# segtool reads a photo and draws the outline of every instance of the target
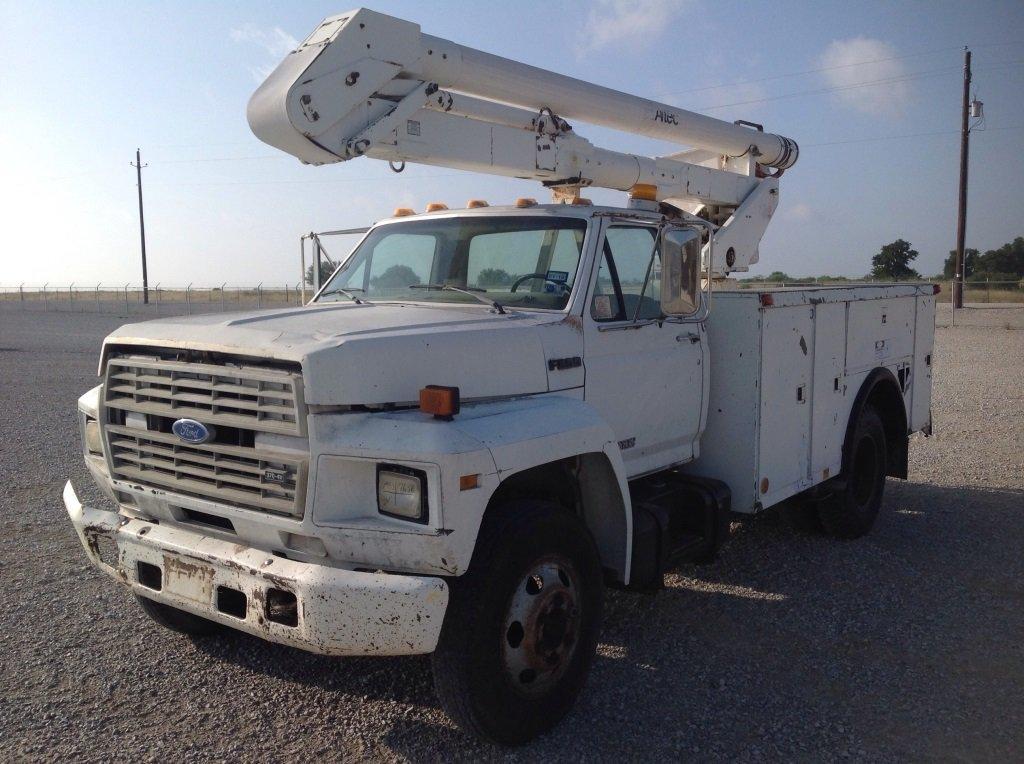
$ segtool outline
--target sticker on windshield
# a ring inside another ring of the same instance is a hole
[[[546,275],[549,280],[561,283],[565,283],[568,281],[569,273],[564,271],[555,271],[549,270]]]
[[[593,311],[595,319],[609,319],[613,316],[611,304],[611,300],[609,295],[595,295],[593,302]]]

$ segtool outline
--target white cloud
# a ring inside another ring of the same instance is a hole
[[[592,6],[585,23],[578,36],[577,54],[581,56],[609,47],[637,45],[663,33],[669,28],[669,24],[690,4],[692,0],[596,0]]]
[[[261,29],[251,22],[230,30],[231,39],[237,42],[252,43],[261,47],[269,54],[279,59],[284,57],[299,45],[299,41],[279,27],[274,27],[270,29]]]
[[[907,81],[890,81],[867,85],[862,83],[905,77],[907,73],[902,60],[892,60],[899,55],[893,46],[880,40],[862,37],[831,41],[819,60],[820,66],[829,68],[822,74],[829,87],[843,88],[834,93],[834,97],[842,103],[857,110],[872,114],[900,113],[909,93]]]
[[[785,209],[784,216],[786,219],[800,222],[810,220],[812,213],[810,206],[802,202],[791,205],[787,205]]]
[[[298,47],[299,41],[278,26],[270,29],[262,29],[251,23],[246,23],[241,26],[230,30],[230,35],[232,40],[239,43],[257,45],[272,59],[257,66],[249,66],[250,73],[257,83],[262,83],[282,59]]]

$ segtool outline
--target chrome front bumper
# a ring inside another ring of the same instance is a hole
[[[143,596],[271,641],[329,655],[395,655],[429,653],[435,649],[448,600],[448,586],[442,578],[358,572],[280,558],[255,548],[210,537],[193,531],[133,518],[82,505],[69,481],[63,492],[64,503],[89,558],[98,568]]]

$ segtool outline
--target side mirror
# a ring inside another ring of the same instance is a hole
[[[661,235],[662,276],[661,281],[661,308],[664,314],[671,316],[689,316],[695,313],[700,305],[700,284],[701,238],[700,232],[692,228],[664,228]]]

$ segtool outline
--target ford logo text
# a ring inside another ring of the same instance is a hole
[[[200,422],[192,419],[184,418],[175,421],[172,426],[172,432],[181,440],[187,443],[194,444],[202,444],[211,440],[215,435],[215,429]]]

